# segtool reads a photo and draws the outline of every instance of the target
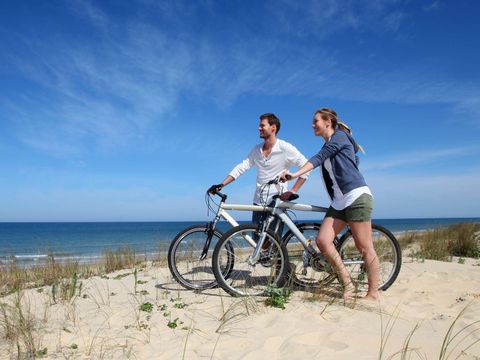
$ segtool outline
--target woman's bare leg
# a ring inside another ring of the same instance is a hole
[[[380,282],[380,271],[379,260],[374,248],[373,244],[371,222],[367,221],[368,222],[350,222],[349,225],[357,248],[362,255],[367,270],[368,280],[368,290],[365,299],[374,300],[378,300],[380,296],[378,289]]]
[[[316,240],[318,246],[320,250],[330,263],[340,278],[341,281],[344,288],[344,292],[343,297],[345,301],[351,298],[355,292],[355,288],[349,275],[342,261],[340,256],[333,243],[336,235],[348,224],[342,220],[326,217],[323,221]]]

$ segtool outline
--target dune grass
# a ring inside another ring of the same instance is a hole
[[[410,249],[415,256],[427,259],[446,261],[450,260],[453,256],[460,257],[480,258],[480,223],[457,223],[444,228],[440,228],[421,232],[408,232],[397,237],[403,250]]]
[[[108,250],[104,252],[102,259],[97,262],[91,263],[79,263],[78,261],[64,262],[57,262],[54,256],[51,254],[43,264],[36,266],[28,267],[22,266],[15,260],[8,264],[0,267],[0,297],[13,293],[20,290],[37,287],[50,286],[56,287],[57,293],[64,297],[73,291],[77,286],[80,286],[79,279],[85,279],[94,276],[99,276],[122,269],[135,267],[142,261],[137,258],[134,250],[126,248],[115,250]]]
[[[469,355],[468,351],[476,346],[480,341],[478,337],[480,333],[480,320],[468,320],[465,315],[474,311],[472,308],[473,302],[465,306],[457,315],[451,323],[444,335],[442,343],[439,346],[438,360],[457,359]],[[398,307],[388,319],[386,324],[384,325],[382,313],[380,313],[381,317],[381,339],[378,356],[379,360],[385,359],[389,360],[398,359],[404,360],[411,359],[428,359],[427,355],[423,354],[420,347],[411,346],[412,339],[415,337],[415,333],[421,328],[418,322],[406,336],[401,349],[386,357],[385,354],[385,348],[389,339],[393,336],[392,331],[400,314]],[[471,359],[478,359],[475,356]]]
[[[18,290],[8,303],[0,303],[0,328],[3,338],[10,344],[12,351],[17,351],[17,358],[34,358],[43,355],[46,351],[41,348],[37,333],[39,330],[39,326],[32,311],[31,312],[29,300],[24,298],[24,293]]]

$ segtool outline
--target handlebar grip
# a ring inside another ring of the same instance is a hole
[[[297,194],[293,194],[289,197],[288,201],[292,201],[298,199],[299,197],[299,195]]]
[[[212,185],[207,191],[207,192],[212,194],[216,194],[223,188],[223,184],[215,184],[217,185]]]
[[[294,193],[291,193],[287,200],[282,200],[285,201],[291,201],[295,200],[299,198],[299,195]],[[271,197],[274,199],[280,198],[282,196],[278,194]]]
[[[223,184],[219,184],[217,185],[213,185],[207,190],[207,194],[210,194],[219,196],[222,200],[224,202],[226,201],[227,197],[227,195],[220,192],[220,191],[223,187]]]

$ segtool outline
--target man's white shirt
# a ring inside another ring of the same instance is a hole
[[[289,170],[293,166],[302,167],[308,160],[300,153],[296,147],[289,143],[278,138],[270,154],[264,158],[262,151],[263,143],[257,145],[252,149],[247,158],[240,163],[231,171],[229,175],[236,179],[252,167],[257,166],[256,189],[253,201],[255,204],[269,203],[272,196],[278,193],[276,186],[264,187],[262,194],[261,192],[263,185],[269,181],[282,174],[285,170]],[[281,192],[287,191],[287,183],[280,183]],[[301,176],[303,178],[308,178],[309,172]]]

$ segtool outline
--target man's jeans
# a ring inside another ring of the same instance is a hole
[[[254,211],[252,214],[252,223],[257,224],[261,223],[263,220],[267,218],[270,213],[266,212]],[[279,226],[277,234],[280,240],[281,240],[283,232],[284,224],[279,218],[276,218],[270,225],[269,229],[273,231],[274,231],[277,225],[279,222]],[[257,242],[258,238],[256,235],[253,239]],[[259,204],[255,204],[253,205],[257,205]]]

